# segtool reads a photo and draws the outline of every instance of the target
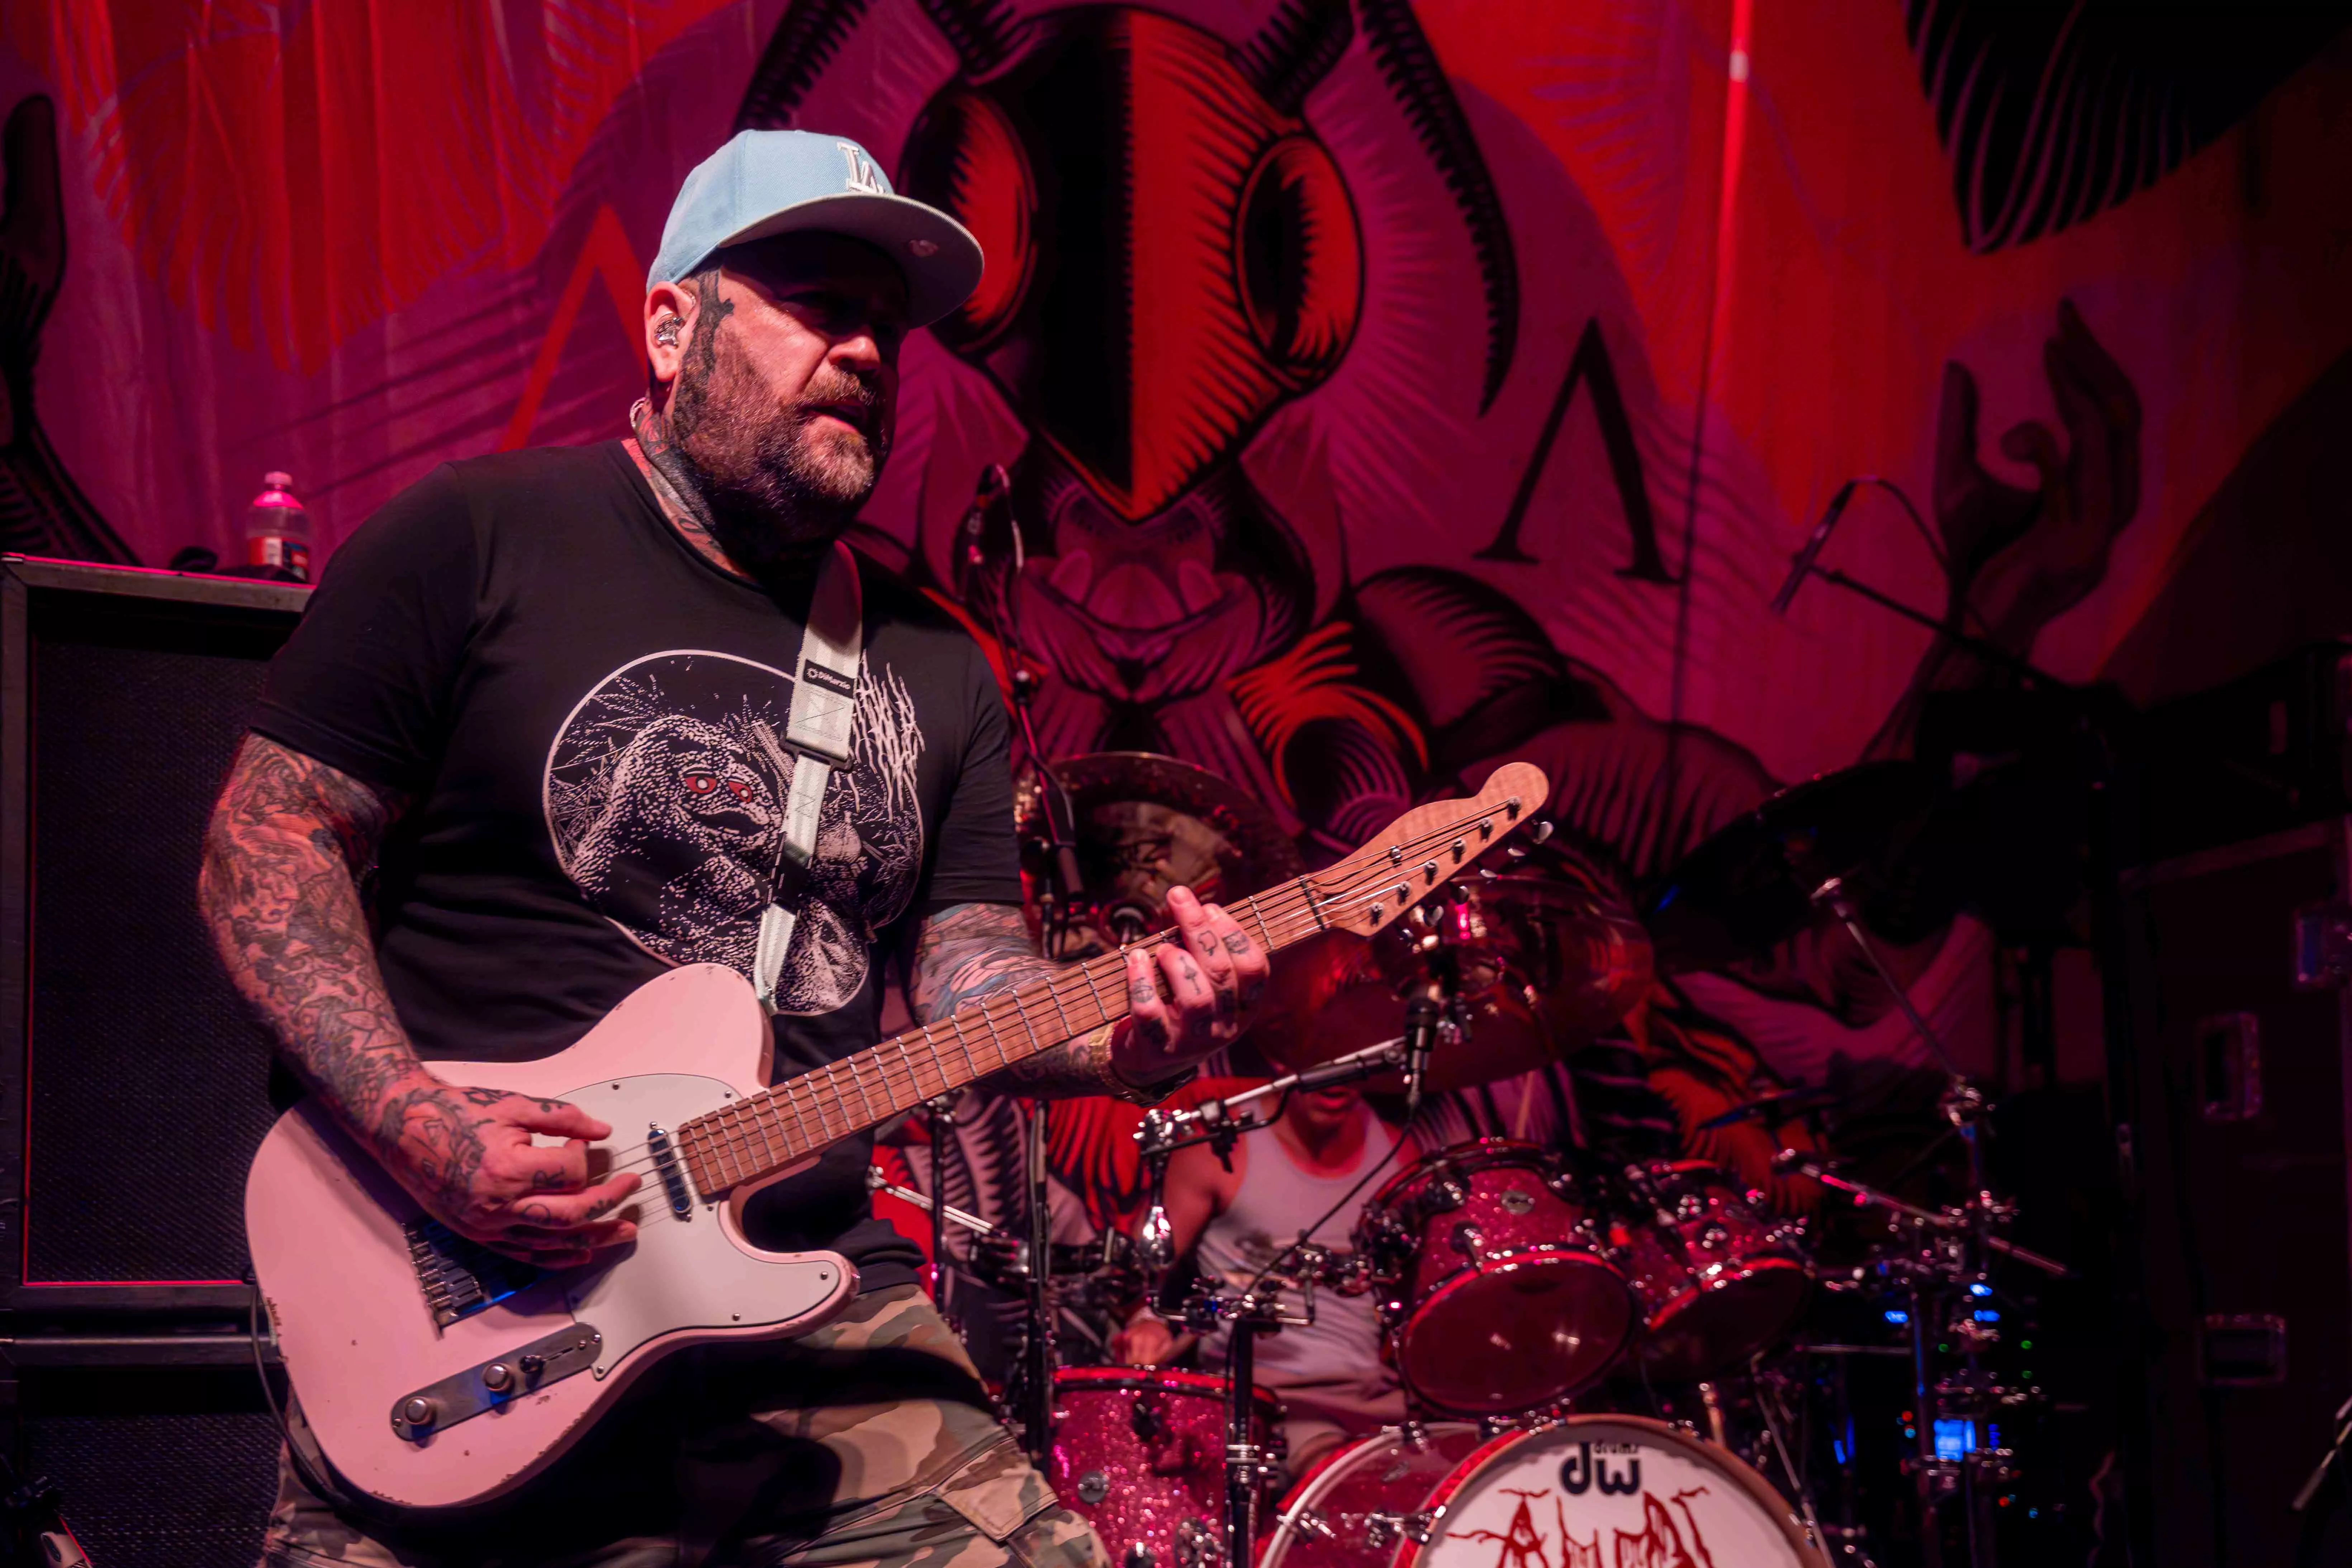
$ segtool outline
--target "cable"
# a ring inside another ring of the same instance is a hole
[[[1296,1239],[1253,1277],[1244,1292],[1244,1296],[1254,1292],[1265,1279],[1310,1241],[1311,1237],[1354,1200],[1369,1182],[1394,1161],[1417,1124],[1417,1114],[1401,1126],[1390,1148],[1334,1205],[1310,1225],[1303,1228]]]

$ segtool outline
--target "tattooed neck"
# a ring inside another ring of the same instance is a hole
[[[709,506],[696,487],[674,444],[669,440],[666,420],[653,412],[642,397],[630,410],[634,440],[625,443],[656,496],[667,521],[699,554],[728,574],[748,581],[757,580],[728,553],[713,531]]]

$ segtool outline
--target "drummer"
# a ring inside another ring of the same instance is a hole
[[[1370,1173],[1389,1155],[1399,1138],[1356,1089],[1342,1086],[1291,1094],[1273,1123],[1241,1135],[1228,1172],[1206,1144],[1179,1149],[1169,1161],[1164,1202],[1179,1257],[1197,1247],[1202,1276],[1241,1289],[1327,1212],[1309,1240],[1344,1256],[1366,1201],[1382,1184]],[[1314,1324],[1261,1335],[1255,1350],[1255,1381],[1284,1401],[1288,1468],[1297,1478],[1343,1440],[1404,1419],[1404,1400],[1393,1371],[1383,1363],[1373,1296],[1314,1291]],[[1197,1336],[1174,1331],[1147,1301],[1111,1342],[1114,1357],[1139,1365],[1163,1365],[1192,1348]],[[1230,1331],[1222,1326],[1200,1344],[1203,1365],[1222,1371]],[[1285,1292],[1284,1312],[1297,1310],[1297,1293]]]

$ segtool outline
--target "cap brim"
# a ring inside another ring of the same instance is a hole
[[[928,205],[903,196],[876,193],[848,192],[807,199],[763,217],[719,241],[701,260],[725,247],[791,233],[812,232],[834,234],[870,243],[898,267],[908,289],[908,327],[926,326],[944,317],[968,299],[981,279],[984,258],[978,241],[961,224]]]

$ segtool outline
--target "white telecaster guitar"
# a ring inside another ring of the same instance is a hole
[[[668,1352],[695,1343],[805,1334],[838,1314],[856,1289],[856,1270],[835,1253],[766,1253],[746,1240],[739,1222],[748,1194],[805,1166],[824,1147],[1127,1014],[1122,958],[1112,952],[768,1089],[770,1027],[748,982],[723,965],[682,967],[641,987],[572,1048],[533,1062],[436,1065],[450,1081],[571,1101],[612,1125],[611,1165],[646,1173],[630,1205],[639,1234],[591,1266],[543,1274],[457,1237],[436,1224],[315,1101],[289,1110],[266,1138],[247,1178],[247,1218],[252,1261],[292,1386],[323,1452],[345,1481],[387,1504],[429,1510],[481,1501],[520,1485],[586,1432],[636,1375]],[[1497,770],[1477,797],[1420,806],[1346,861],[1231,906],[1230,912],[1269,952],[1327,929],[1373,934],[1502,842],[1546,800],[1542,772],[1519,763]]]

